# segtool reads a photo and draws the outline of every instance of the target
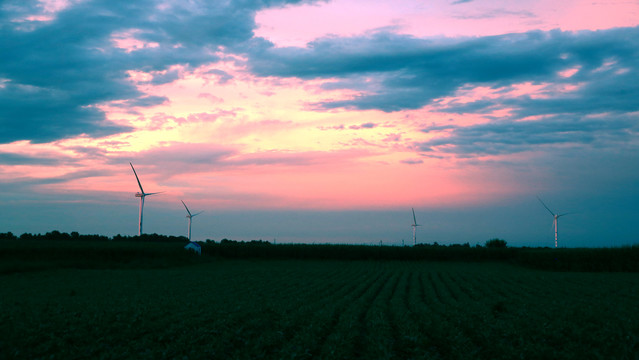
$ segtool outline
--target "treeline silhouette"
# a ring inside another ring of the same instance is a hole
[[[125,236],[117,235],[111,238],[100,235],[81,235],[76,232],[70,234],[53,231],[45,234],[24,234],[17,236],[11,233],[0,233],[0,274],[51,269],[73,268],[94,269],[123,268],[163,268],[187,265],[200,261],[184,250],[184,245],[189,242],[186,237],[179,237],[151,234],[140,236]]]
[[[499,239],[488,240],[484,246],[464,244],[441,245],[436,243],[413,246],[386,246],[331,244],[274,244],[264,240],[239,241],[224,239],[218,242],[210,239],[200,243],[203,256],[198,257],[184,250],[184,246],[188,241],[187,237],[150,234],[139,236],[123,236],[81,235],[75,232],[69,234],[54,231],[44,234],[24,234],[17,236],[11,233],[0,233],[0,273],[25,268],[77,267],[82,268],[106,268],[165,267],[228,259],[364,260],[373,261],[447,261],[470,262],[503,262],[540,269],[556,271],[620,271],[639,272],[639,245],[616,248],[549,248],[507,247],[506,241]]]
[[[128,236],[119,234],[112,237],[101,235],[82,235],[77,232],[65,233],[55,230],[44,234],[38,234],[24,233],[19,236],[14,235],[12,232],[0,233],[0,241],[5,240],[17,240],[50,241],[106,241],[150,242],[161,243],[168,242],[189,242],[186,236],[171,236],[155,234],[143,234],[139,236]]]
[[[498,249],[482,247],[472,247],[468,244],[458,245],[420,244],[414,247],[402,246],[359,245],[343,244],[279,244],[275,245],[267,241],[253,240],[247,242],[224,239],[219,242],[208,240],[201,244],[203,252],[208,255],[226,258],[289,259],[336,260],[416,260],[449,261],[500,261],[508,259],[513,249],[506,248]]]
[[[639,245],[617,248],[554,248],[506,247],[505,241],[488,241],[485,246],[474,246],[455,244],[448,245],[430,244],[420,244],[414,247],[357,245],[309,244],[282,244],[274,245],[266,241],[256,241],[244,242],[225,239],[219,242],[208,241],[202,244],[203,254],[223,258],[286,259],[339,260],[386,260],[409,261],[448,261],[471,262],[503,262],[545,270],[560,271],[633,272],[639,271]]]

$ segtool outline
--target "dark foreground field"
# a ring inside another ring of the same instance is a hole
[[[120,359],[124,358],[147,359],[284,359],[307,358],[348,359],[636,359],[639,352],[639,275],[635,273],[554,272],[531,269],[504,263],[354,260],[299,260],[231,259],[218,257],[172,262],[159,259],[172,246],[163,244],[154,255],[132,263],[124,261],[113,266],[90,266],[91,261],[78,258],[78,266],[64,267],[63,257],[48,262],[41,255],[29,261],[41,265],[37,267],[10,265],[0,276],[0,359]],[[0,263],[10,262],[5,255]],[[102,265],[111,263],[103,258]]]

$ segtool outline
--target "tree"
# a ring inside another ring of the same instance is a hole
[[[496,238],[493,239],[489,240],[487,240],[485,246],[488,248],[506,248],[507,246],[507,242],[504,240]]]
[[[18,238],[12,232],[9,232],[5,233],[0,233],[0,240],[17,240]]]

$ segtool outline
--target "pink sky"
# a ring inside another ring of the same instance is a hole
[[[260,12],[255,18],[259,26],[255,34],[267,38],[279,46],[304,46],[315,39],[327,36],[353,36],[383,28],[395,28],[399,32],[421,37],[454,37],[463,36],[470,37],[496,35],[529,31],[558,29],[572,31],[605,29],[615,27],[636,26],[639,13],[637,3],[632,1],[599,1],[569,0],[565,1],[539,0],[505,1],[472,1],[460,3],[445,0],[427,1],[400,0],[396,1],[380,1],[371,6],[371,1],[361,0],[333,0],[325,3],[287,7],[283,9],[271,9]]]

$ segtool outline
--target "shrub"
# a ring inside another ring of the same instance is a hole
[[[506,241],[501,239],[496,238],[494,239],[488,240],[485,245],[488,248],[505,248],[507,247],[507,243]]]

